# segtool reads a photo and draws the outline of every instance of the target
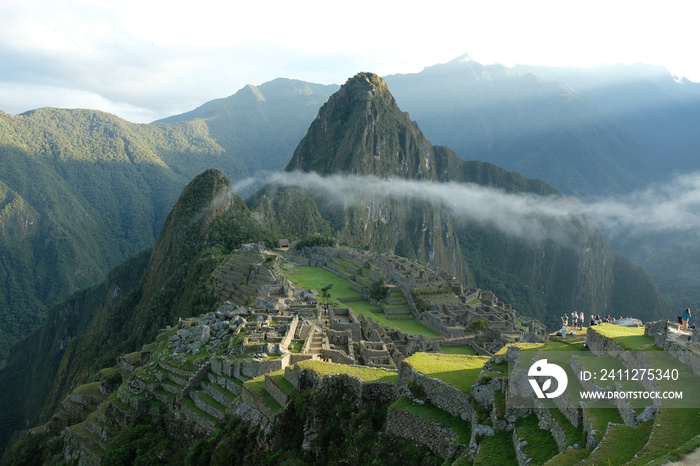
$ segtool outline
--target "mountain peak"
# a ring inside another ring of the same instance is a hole
[[[247,84],[246,86],[237,92],[237,94],[244,98],[246,98],[258,102],[267,100],[258,87],[251,84]]]
[[[354,99],[361,100],[370,100],[376,97],[389,94],[388,86],[382,77],[370,72],[362,72],[349,79],[343,87],[345,88],[346,92],[350,93]]]
[[[434,152],[432,146],[425,138],[416,124],[397,105],[384,79],[373,73],[362,72],[349,79],[323,106],[296,150],[286,169],[290,171],[298,170],[323,174],[343,172],[361,175],[394,176],[408,178],[435,178]]]

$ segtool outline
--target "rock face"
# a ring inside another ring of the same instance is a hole
[[[383,79],[373,73],[360,73],[351,79],[334,94],[323,107],[295,151],[286,169],[321,173],[350,173],[359,175],[400,176],[404,178],[437,180],[438,176],[434,148],[425,138],[415,122],[411,121],[406,113],[401,112]]]

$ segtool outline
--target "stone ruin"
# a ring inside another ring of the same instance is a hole
[[[300,253],[287,256],[289,260],[299,264],[322,267],[351,281],[353,288],[362,292],[369,298],[369,284],[380,279],[391,289],[400,290],[401,300],[407,304],[405,308],[383,307],[385,314],[410,312],[424,324],[441,334],[446,339],[462,338],[465,334],[465,328],[477,320],[485,320],[491,329],[499,332],[505,341],[518,341],[527,333],[529,341],[545,341],[548,337],[546,327],[538,321],[520,315],[508,304],[502,303],[492,291],[466,288],[462,283],[442,270],[437,270],[415,261],[385,253],[376,253],[348,248],[328,248],[316,247],[307,249]],[[429,302],[427,310],[422,313],[418,311],[414,298],[414,293]],[[494,343],[501,341],[497,338]]]
[[[531,340],[545,340],[548,332],[539,322],[520,316],[510,305],[502,303],[491,291],[468,288],[444,271],[398,256],[346,248],[313,248],[278,255],[267,250],[261,244],[252,244],[244,250],[234,251],[213,273],[208,285],[210,290],[217,298],[220,306],[216,313],[200,316],[199,322],[180,322],[181,327],[172,337],[171,347],[177,357],[204,351],[238,359],[236,372],[250,376],[284,368],[291,361],[301,357],[316,358],[346,364],[356,364],[396,370],[403,359],[417,352],[441,352],[442,346],[472,346],[478,354],[491,355],[509,341],[518,341],[526,335]],[[384,326],[353,311],[353,300],[346,300],[343,307],[326,308],[319,304],[318,291],[295,286],[284,274],[294,272],[294,264],[321,267],[350,281],[352,288],[364,294],[364,298],[380,306],[389,319],[400,319],[409,314],[441,335],[438,339],[409,334]],[[370,285],[382,279],[389,293],[382,302],[373,301],[369,294]],[[464,331],[476,320],[487,321],[488,329],[470,333]],[[428,303],[427,309],[420,313],[415,302],[419,298]],[[235,339],[237,347],[226,346]],[[244,336],[236,339],[242,331]]]

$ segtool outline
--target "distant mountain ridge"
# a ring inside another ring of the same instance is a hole
[[[387,76],[386,80],[397,101],[417,122],[432,142],[450,147],[463,159],[488,161],[530,177],[543,179],[565,193],[574,195],[603,194],[633,190],[645,184],[658,167],[650,153],[633,138],[615,124],[592,103],[566,83],[543,80],[534,74],[522,74],[501,65],[484,66],[472,60],[457,59],[448,63],[429,67],[419,73]]]
[[[386,81],[400,106],[414,118],[431,142],[451,147],[461,158],[490,161],[505,168],[547,181],[561,191],[585,199],[606,197],[643,190],[652,185],[671,183],[676,175],[700,170],[700,84],[675,78],[664,68],[641,64],[586,68],[555,68],[524,66],[509,68],[499,65],[483,66],[465,56],[447,63],[428,67],[419,73],[387,76]],[[658,234],[638,231],[606,233],[615,249],[650,270],[671,307],[678,312],[700,298],[696,276],[700,255],[695,234],[688,232]]]
[[[228,176],[236,175],[235,180],[262,170],[280,170],[287,164],[291,153],[299,140],[305,133],[317,110],[338,87],[334,85],[325,85],[309,83],[302,81],[279,78],[258,86],[248,85],[229,97],[208,102],[193,111],[159,120],[160,123],[173,123],[204,119],[210,135],[229,153],[237,155],[243,163],[244,169],[226,166],[226,161],[216,166]]]

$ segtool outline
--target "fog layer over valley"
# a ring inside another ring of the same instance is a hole
[[[497,228],[500,232],[522,239],[537,241],[548,239],[563,242],[573,234],[582,216],[589,216],[610,238],[643,236],[663,232],[687,233],[700,229],[700,173],[681,175],[668,184],[651,186],[647,189],[629,194],[579,200],[569,196],[542,196],[526,193],[510,193],[501,189],[470,183],[418,181],[399,178],[381,178],[373,176],[337,175],[321,176],[315,173],[291,172],[262,172],[233,184],[232,190],[237,193],[248,192],[252,186],[268,185],[280,187],[297,187],[314,192],[343,208],[363,202],[367,196],[389,199],[413,199],[434,202],[446,207],[459,219]]]

